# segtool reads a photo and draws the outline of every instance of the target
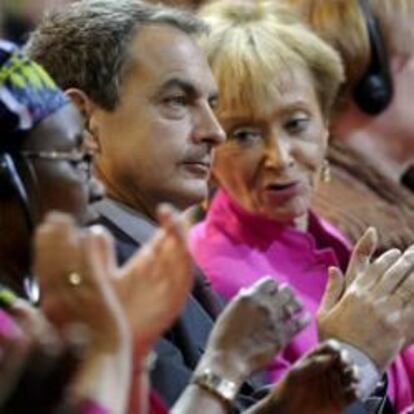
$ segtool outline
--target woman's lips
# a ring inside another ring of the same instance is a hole
[[[303,187],[299,181],[295,181],[297,182],[271,184],[267,186],[264,191],[266,196],[271,198],[272,202],[279,203],[287,201],[301,193]]]

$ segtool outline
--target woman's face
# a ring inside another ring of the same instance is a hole
[[[298,68],[292,71],[282,72],[276,80],[280,94],[274,94],[272,98],[253,114],[242,110],[223,109],[219,114],[219,119],[227,134],[227,141],[216,149],[213,170],[213,174],[223,188],[246,210],[282,222],[290,222],[306,214],[310,206],[312,193],[326,150],[328,133],[326,124],[323,118],[311,74],[304,69]]]
[[[67,105],[50,116],[37,125],[29,135],[21,149],[21,153],[29,166],[28,181],[28,191],[30,201],[36,203],[40,220],[48,211],[55,210],[62,211],[72,215],[78,222],[82,223],[89,219],[88,208],[88,202],[101,198],[103,194],[103,186],[94,179],[88,179],[88,164],[83,158],[85,151],[83,144],[83,132],[81,118],[76,108],[71,105]],[[53,154],[57,154],[60,159],[53,158]],[[43,153],[43,157],[38,156]]]

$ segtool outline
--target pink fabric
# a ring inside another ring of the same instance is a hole
[[[151,414],[168,414],[168,411],[165,405],[154,391],[151,391],[150,396],[150,408]]]
[[[290,226],[248,213],[232,201],[224,191],[220,190],[216,195],[210,208],[205,221],[195,226],[192,230],[190,244],[195,259],[212,283],[213,287],[227,298],[234,296],[241,287],[250,285],[264,275],[271,275],[281,282],[288,282],[301,298],[306,308],[315,315],[326,285],[328,267],[334,265],[340,266],[344,270],[349,259],[351,246],[335,228],[311,213],[309,217],[309,231],[305,233]],[[388,371],[389,379],[389,394],[400,414],[414,399],[414,347],[410,347],[399,356]],[[310,325],[291,342],[269,367],[269,381],[275,381],[303,354],[315,346],[317,342],[317,330],[315,317]]]
[[[18,340],[18,339],[23,337],[22,332],[14,320],[13,317],[8,314],[6,310],[0,309],[0,337],[10,339],[8,340],[14,339]]]
[[[86,400],[81,403],[80,403],[77,411],[81,414],[109,414],[108,410],[99,405],[95,402],[88,400]]]

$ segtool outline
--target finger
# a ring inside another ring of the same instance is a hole
[[[393,293],[394,296],[400,299],[400,304],[404,307],[412,310],[412,306],[414,298],[414,272],[410,272],[395,289]]]
[[[82,278],[82,288],[77,290],[77,295],[89,295],[107,302],[115,297],[112,287],[110,283],[110,278],[102,262],[101,250],[101,240],[92,232],[84,232],[80,238],[80,245],[81,249],[80,256],[81,263],[79,268]],[[65,291],[68,292],[67,288]]]
[[[284,319],[292,318],[298,313],[303,310],[303,304],[299,298],[295,294],[290,286],[284,283],[280,285],[275,297],[273,309],[276,307],[283,308],[284,314]]]
[[[109,275],[113,275],[117,268],[117,261],[116,257],[115,250],[114,240],[112,236],[104,227],[100,226],[92,226],[89,230],[96,238],[98,245],[98,251],[101,257],[101,260]]]
[[[302,357],[293,367],[288,375],[292,378],[297,378],[302,381],[311,379],[323,375],[332,367],[333,363],[333,359],[331,355],[321,355],[317,353],[311,353]]]
[[[157,211],[157,218],[160,225],[164,230],[168,232],[172,226],[173,224],[174,219],[176,218],[178,214],[176,211],[170,204],[166,203],[163,203],[158,206]]]
[[[177,261],[181,259],[186,259],[189,255],[189,251],[187,241],[187,232],[186,226],[182,218],[178,217],[172,222],[168,235],[168,242],[164,246],[164,251],[166,254],[166,259],[173,261]]]
[[[279,286],[278,282],[273,278],[270,276],[264,276],[259,279],[259,280],[249,287],[244,289],[245,294],[246,293],[262,295],[272,295],[278,292]]]
[[[341,375],[341,382],[344,387],[348,387],[354,385],[358,385],[360,380],[359,372],[357,367],[356,366],[351,364],[349,367],[349,365],[340,367]]]
[[[319,307],[319,313],[323,313],[328,312],[335,306],[341,297],[343,293],[345,285],[344,277],[340,269],[333,267],[328,268],[328,280],[326,288]]]
[[[62,223],[50,223],[46,225],[37,234],[34,254],[35,258],[34,268],[43,294],[49,290],[52,291],[61,283],[61,277],[70,273],[75,270],[75,266],[79,263],[79,247],[78,243],[81,231],[76,228],[73,223],[68,220],[63,216]]]
[[[352,385],[343,389],[343,397],[345,405],[348,405],[358,399],[361,399],[361,396],[358,385]]]
[[[172,235],[178,240],[182,243],[187,244],[188,232],[188,227],[185,220],[185,217],[180,215],[171,205],[167,204],[161,204],[158,210],[158,215],[159,221],[161,225],[167,233]]]
[[[376,286],[374,292],[380,295],[387,295],[393,292],[414,269],[414,250],[407,250],[384,274],[383,278],[380,281]]]
[[[39,244],[42,246],[46,244],[49,248],[50,244],[53,248],[53,237],[57,237],[59,235],[68,233],[71,229],[76,227],[74,221],[72,217],[66,214],[58,212],[51,212],[46,215],[45,220],[38,227],[35,236],[35,245]]]
[[[150,277],[152,274],[152,265],[155,260],[155,255],[153,247],[150,242],[149,244],[148,242],[140,248],[118,271],[120,281],[119,282],[127,286],[133,287],[134,280],[144,277]]]
[[[346,274],[345,283],[347,288],[354,281],[359,272],[364,272],[367,268],[370,262],[372,256],[377,248],[378,238],[377,230],[371,226],[359,240],[356,245],[352,253],[351,257]]]
[[[188,240],[189,229],[190,229],[183,216],[179,216],[175,221],[174,219],[174,224],[172,230],[176,238],[182,245],[187,246]]]
[[[10,310],[11,313],[16,321],[29,338],[36,342],[44,345],[50,347],[50,349],[59,349],[61,345],[61,342],[55,330],[51,324],[46,318],[41,310],[33,308],[30,304],[21,299],[17,299]]]
[[[311,315],[307,312],[297,316],[297,318],[291,319],[286,322],[285,327],[285,335],[282,339],[283,344],[285,345],[296,335],[300,332],[310,323],[311,319]]]
[[[401,251],[398,249],[391,249],[384,253],[373,262],[365,274],[360,276],[359,281],[360,285],[364,287],[369,289],[380,282],[382,278],[385,273],[392,265],[396,263],[401,256]]]

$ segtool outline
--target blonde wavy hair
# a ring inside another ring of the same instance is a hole
[[[269,99],[279,92],[280,82],[277,77],[284,73],[300,68],[309,71],[314,81],[314,85],[324,117],[329,119],[338,90],[344,79],[344,71],[338,53],[303,24],[298,14],[294,13],[291,8],[282,7],[268,1],[256,2],[219,0],[201,8],[200,15],[210,26],[209,32],[200,37],[199,42],[207,57],[220,90],[220,98],[218,113],[229,108],[241,108],[252,113],[267,103]]]

